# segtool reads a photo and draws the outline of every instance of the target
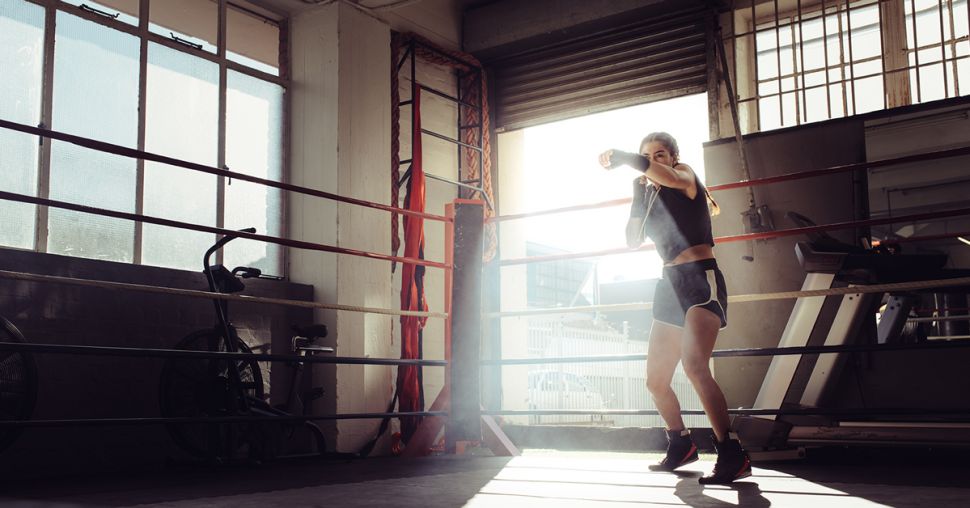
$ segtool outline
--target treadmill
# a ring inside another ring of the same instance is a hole
[[[877,444],[960,442],[970,444],[970,424],[957,422],[880,421],[855,415],[855,421],[831,416],[802,414],[779,416],[771,415],[737,416],[734,426],[746,448],[756,456],[760,454],[782,458],[801,455],[805,446],[829,444]],[[891,294],[877,326],[875,316],[884,299],[884,293],[851,293],[840,295],[798,298],[777,347],[827,346],[872,343],[887,344],[914,340],[902,333],[911,309],[918,300],[918,290]],[[962,277],[969,275],[969,271],[942,269],[947,260],[946,254],[902,254],[886,248],[866,249],[839,241],[823,233],[809,234],[809,241],[796,243],[795,255],[807,274],[801,290],[811,290]],[[782,355],[773,357],[754,404],[757,409],[806,409],[822,407],[838,380],[848,353]],[[935,288],[932,292],[968,292],[968,287]],[[806,218],[793,213],[791,218],[803,226],[814,225]]]

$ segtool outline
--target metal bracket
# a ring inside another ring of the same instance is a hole
[[[767,232],[775,230],[770,210],[767,205],[756,206],[752,203],[751,207],[748,210],[741,212],[745,234]]]
[[[117,19],[120,15],[120,13],[111,14],[111,13],[91,7],[86,4],[82,4],[78,7],[82,10],[90,12],[110,18]]]
[[[174,33],[170,32],[170,38],[176,42],[180,43],[187,46],[192,47],[198,50],[203,50],[203,44],[195,43],[186,39],[178,37]]]

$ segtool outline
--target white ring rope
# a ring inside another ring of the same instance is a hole
[[[312,308],[391,315],[442,318],[447,318],[447,313],[433,312],[411,311],[321,303],[286,299],[217,293],[205,291],[155,286],[77,278],[26,273],[0,270],[0,278],[38,282],[49,282],[81,286],[95,287],[114,290],[126,290],[210,299],[217,299],[240,302],[273,304],[307,308]]]
[[[817,297],[838,295],[876,293],[966,285],[970,285],[970,276],[948,279],[865,285],[854,285],[845,287],[798,291],[790,291],[758,294],[738,295],[728,297],[728,303],[742,303],[762,301],[792,299],[804,297]],[[489,318],[514,317],[578,313],[583,312],[611,312],[652,309],[653,302],[633,303],[551,308],[489,313]]]

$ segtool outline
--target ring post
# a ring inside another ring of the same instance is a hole
[[[455,201],[454,238],[454,258],[451,319],[451,337],[452,341],[450,377],[451,394],[450,417],[446,431],[446,449],[452,453],[467,442],[482,442],[479,363],[482,332],[482,281],[484,242],[484,206],[482,201],[459,199]]]

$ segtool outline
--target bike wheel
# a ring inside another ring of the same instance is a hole
[[[28,420],[31,416],[36,402],[38,385],[37,368],[32,354],[25,352],[5,350],[0,350],[0,421]],[[25,339],[18,329],[6,319],[0,317],[0,341],[6,342],[25,343]],[[0,427],[0,450],[6,449],[22,432],[23,427]]]
[[[229,377],[229,360],[214,359],[172,358],[164,362],[160,383],[160,406],[163,417],[213,417],[238,416]],[[247,437],[251,430],[251,425],[246,423],[217,424],[195,423],[175,423],[166,425],[167,430],[175,442],[188,453],[200,457],[233,458],[247,442]],[[241,389],[248,400],[262,402],[264,395],[262,375],[256,360],[235,360],[240,377]],[[226,351],[224,334],[214,329],[196,331],[185,337],[176,345],[174,349],[197,351]],[[239,340],[238,352],[252,353],[250,348]]]

